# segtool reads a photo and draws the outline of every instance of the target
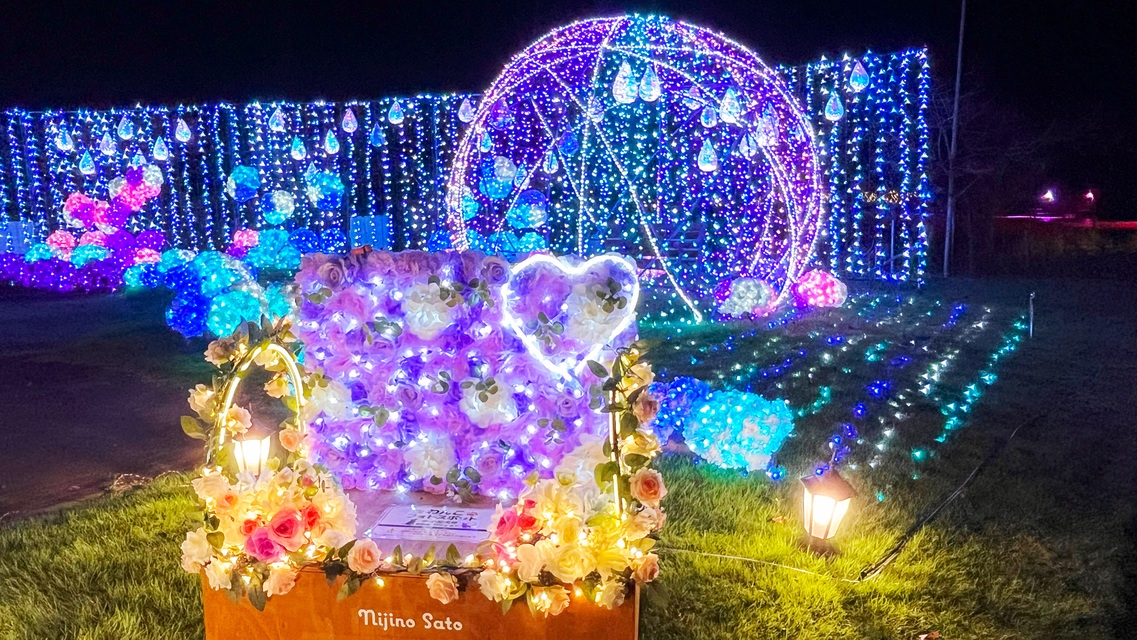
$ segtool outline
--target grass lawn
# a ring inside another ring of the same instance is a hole
[[[789,477],[783,482],[700,464],[678,452],[660,462],[669,489],[661,579],[644,601],[642,636],[647,639],[756,638],[914,638],[933,631],[946,638],[1107,638],[1123,618],[1134,556],[1123,531],[1131,521],[1134,392],[1137,369],[1133,290],[1125,284],[1067,282],[1040,283],[955,283],[922,294],[921,302],[881,305],[862,314],[816,314],[770,334],[737,324],[665,341],[663,332],[644,332],[657,341],[656,367],[669,376],[692,374],[788,400],[803,413],[778,459]],[[0,638],[55,638],[112,639],[201,638],[202,629],[197,580],[178,568],[179,543],[192,523],[195,504],[185,475],[168,475],[132,492],[104,497],[54,515],[10,522],[0,527]],[[858,425],[845,474],[861,493],[829,556],[804,549],[797,477],[825,456],[827,437],[845,421]],[[1036,338],[997,366],[998,383],[990,384],[943,443],[944,406],[979,375],[1032,289],[1039,293]],[[861,571],[882,556],[919,516],[946,496],[1014,427],[1035,416],[975,481],[877,577],[857,583]],[[908,390],[919,371],[959,347],[943,374],[940,393],[918,398]],[[964,340],[953,337],[982,318],[982,303],[993,301],[987,328]],[[893,383],[885,399],[864,401],[866,385],[881,379]],[[943,328],[958,301],[970,307],[949,332]],[[846,351],[826,339],[836,333],[854,342]],[[833,388],[829,402],[815,402],[821,384]],[[863,418],[849,417],[858,404],[866,404]],[[739,556],[758,563],[707,554]]]

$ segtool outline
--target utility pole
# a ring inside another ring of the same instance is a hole
[[[948,161],[948,173],[947,202],[944,247],[944,253],[943,274],[945,278],[949,276],[949,269],[954,233],[955,196],[954,189],[955,176],[954,167],[954,160],[957,148],[960,90],[961,84],[962,56],[966,7],[966,0],[961,0],[961,10],[957,56],[957,63],[952,122],[952,131]]]

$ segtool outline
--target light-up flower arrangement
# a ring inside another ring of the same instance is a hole
[[[296,330],[306,346],[308,368],[326,377],[333,397],[350,399],[340,412],[312,420],[316,459],[338,474],[347,489],[478,493],[504,500],[515,500],[531,473],[550,479],[562,459],[581,444],[583,435],[603,433],[607,422],[595,390],[600,381],[584,364],[601,345],[627,346],[635,336],[634,303],[638,289],[634,268],[616,256],[571,267],[545,255],[512,267],[502,259],[473,251],[440,253],[372,251],[343,258],[319,254],[306,257],[296,279],[302,295]]]
[[[395,571],[426,575],[429,594],[445,605],[473,588],[507,608],[522,598],[536,614],[557,615],[568,606],[572,591],[608,608],[620,605],[632,584],[652,582],[660,570],[653,546],[665,519],[660,502],[668,492],[651,463],[662,448],[649,427],[660,405],[648,390],[653,375],[637,344],[598,351],[572,342],[562,324],[572,323],[571,295],[592,296],[591,332],[626,342],[634,332],[634,273],[619,261],[591,261],[572,268],[557,263],[509,264],[471,252],[438,255],[373,252],[342,259],[323,255],[309,258],[297,279],[304,298],[298,321],[307,369],[296,360],[300,345],[288,319],[260,326],[250,323],[231,336],[211,342],[205,358],[222,370],[212,386],[197,385],[188,401],[197,417],[183,417],[183,431],[207,442],[207,463],[193,487],[206,508],[205,525],[189,533],[182,547],[184,569],[202,573],[209,588],[226,590],[262,609],[268,598],[291,591],[301,566],[318,564],[329,579],[341,579],[341,596],[350,596],[365,582]],[[500,498],[498,510],[479,552],[461,559],[453,544],[440,556],[432,549],[418,558],[396,547],[386,556],[370,538],[355,539],[355,509],[342,487],[354,478],[335,456],[345,435],[339,424],[374,437],[400,438],[375,449],[375,457],[394,460],[397,477],[421,490],[464,495],[482,490]],[[254,365],[275,373],[264,391],[289,400],[296,413],[268,438],[252,434],[252,415],[234,403],[238,386]],[[400,369],[381,378],[405,382],[412,367],[419,387],[386,389],[387,406],[366,394],[373,382],[351,372],[368,366],[353,350],[407,337],[379,351]],[[424,283],[447,305],[451,323],[444,332],[410,324],[399,314],[407,292]],[[528,292],[549,293],[559,274],[563,298],[526,300]],[[510,326],[543,347],[532,353],[520,336],[507,337]],[[489,325],[503,310],[517,323]],[[435,359],[422,357],[441,342]],[[470,446],[494,437],[493,447]]]
[[[805,274],[795,283],[793,288],[795,299],[799,305],[816,308],[839,307],[844,304],[848,294],[848,289],[846,285],[828,272],[820,270],[812,270]]]
[[[609,437],[590,437],[563,459],[552,478],[532,481],[513,506],[498,512],[491,525],[491,535],[478,552],[484,568],[477,578],[481,593],[506,607],[523,598],[533,612],[555,616],[568,607],[572,591],[608,609],[622,604],[632,583],[650,583],[659,573],[658,557],[651,552],[666,518],[660,503],[667,493],[662,476],[649,465],[662,449],[648,426],[659,403],[647,391],[652,379],[651,366],[637,360],[641,354],[635,346],[620,350],[610,372],[596,362],[588,364],[603,380],[611,426]]]

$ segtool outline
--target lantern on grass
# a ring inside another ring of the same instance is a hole
[[[262,470],[266,468],[272,442],[272,435],[260,438],[246,434],[246,438],[239,440],[233,439],[233,452],[239,472],[250,472],[254,477],[259,476]]]
[[[852,499],[856,494],[852,486],[835,471],[829,469],[819,475],[812,474],[801,479],[804,489],[804,523],[810,536],[822,540],[827,540],[835,535],[840,524],[847,512]]]

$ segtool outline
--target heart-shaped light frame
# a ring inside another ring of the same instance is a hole
[[[503,313],[503,321],[522,341],[529,353],[544,366],[570,383],[577,383],[577,377],[590,360],[595,360],[607,343],[621,334],[637,316],[635,310],[640,293],[640,286],[634,263],[622,256],[614,254],[607,254],[594,257],[575,266],[567,264],[561,259],[545,254],[536,254],[511,267],[511,279],[502,286]],[[512,281],[514,276],[539,262],[552,265],[569,276],[581,276],[597,264],[608,263],[620,265],[625,268],[632,277],[633,286],[627,314],[608,338],[606,343],[593,345],[584,358],[572,369],[552,361],[541,350],[537,340],[530,334],[524,332],[520,318],[516,317],[510,310],[510,301],[513,294]]]

